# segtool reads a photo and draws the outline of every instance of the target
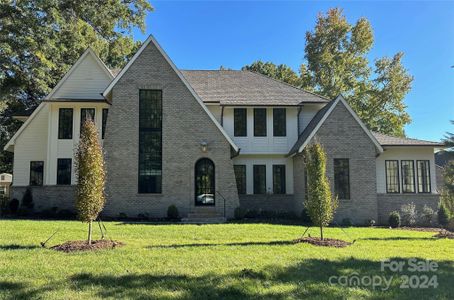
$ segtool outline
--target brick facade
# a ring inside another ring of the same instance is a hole
[[[169,205],[173,204],[177,206],[181,216],[185,216],[194,209],[194,167],[197,160],[203,157],[209,157],[215,163],[216,188],[226,199],[226,217],[232,217],[234,209],[239,205],[229,143],[153,43],[147,46],[113,88],[112,93],[112,105],[109,111],[104,145],[107,169],[107,193],[108,199],[105,214],[116,215],[121,212],[133,217],[141,213],[147,213],[152,217],[165,217]],[[162,155],[163,159],[162,172],[162,194],[138,194],[138,185],[139,89],[158,89],[163,91]],[[223,213],[223,199],[217,195],[216,212]],[[199,143],[208,142],[208,151],[204,154]]]
[[[333,158],[348,158],[350,170],[350,199],[346,200],[339,200],[339,206],[335,215],[335,221],[340,222],[344,218],[350,218],[353,223],[358,224],[364,224],[367,220],[372,219],[377,220],[376,168],[375,161],[377,151],[373,142],[343,104],[339,102],[319,129],[311,142],[317,141],[323,145],[327,155],[327,175],[330,181],[331,188],[334,193],[334,173]],[[294,157],[295,201],[297,205],[301,205],[304,201],[304,166],[302,156],[303,155],[299,154]]]
[[[34,210],[39,212],[51,208],[56,207],[60,210],[66,210],[75,211],[75,186],[61,185],[62,186],[52,185],[47,186],[41,186],[31,187],[33,198],[34,206]],[[28,187],[23,186],[13,186],[11,193],[11,199],[18,199],[20,202],[27,188]]]
[[[240,206],[244,209],[249,210],[266,211],[283,212],[293,212],[297,213],[295,205],[294,196],[292,195],[278,194],[280,195],[269,194],[264,195],[239,195],[240,202]]]
[[[436,211],[438,210],[438,206],[440,198],[440,195],[436,194],[377,194],[378,208],[378,220],[379,224],[384,225],[388,225],[388,221],[389,215],[392,211],[396,210],[400,210],[402,205],[407,204],[414,203],[418,212],[421,212],[425,204],[426,205]]]

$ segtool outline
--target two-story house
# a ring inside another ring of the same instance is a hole
[[[315,141],[320,142],[328,153],[327,172],[333,192],[341,199],[336,219],[350,218],[354,223],[363,223],[370,219],[386,222],[389,212],[413,201],[419,208],[426,204],[436,209],[438,201],[435,176],[434,149],[443,145],[432,142],[386,136],[369,131],[343,98],[327,99],[253,72],[224,70],[207,71],[178,69],[151,35],[119,74],[113,74],[91,49],[87,50],[25,122],[4,149],[14,152],[13,197],[20,198],[27,187],[32,186],[36,210],[52,207],[73,209],[76,178],[74,167],[74,151],[79,139],[81,123],[88,118],[95,119],[105,153],[107,176],[105,215],[114,216],[124,213],[132,217],[146,213],[153,217],[164,217],[169,205],[176,204],[182,216],[195,219],[231,218],[235,208],[301,213],[306,195],[306,175],[302,154],[304,148]]]

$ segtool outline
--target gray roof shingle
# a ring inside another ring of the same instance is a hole
[[[396,137],[383,134],[375,132],[371,132],[374,136],[382,146],[444,146],[444,144],[439,142],[435,142],[415,139],[410,138]]]
[[[182,74],[204,102],[214,102],[223,105],[271,105],[294,106],[303,103],[325,103],[329,101],[327,98],[308,92],[285,83],[260,74],[249,71],[231,70],[181,70]]]

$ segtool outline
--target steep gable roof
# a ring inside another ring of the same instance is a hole
[[[100,95],[101,89],[108,85],[114,77],[110,71],[102,61],[91,48],[87,48],[84,52],[53,89],[45,98],[45,100],[60,99],[98,99],[103,100],[104,98]]]
[[[340,94],[337,98],[329,103],[317,113],[308,125],[303,131],[300,135],[296,143],[289,152],[288,156],[292,156],[303,151],[306,146],[314,136],[322,125],[332,112],[336,106],[341,102],[347,109],[368,136],[374,144],[379,152],[383,152],[383,148],[374,136],[371,131],[367,129],[367,128],[350,106]]]
[[[239,152],[239,148],[228,135],[213,115],[208,109],[205,105],[202,100],[176,66],[154,38],[151,34],[131,59],[115,78],[109,85],[102,94],[106,99],[110,94],[113,88],[116,84],[131,66],[134,62],[141,54],[148,45],[149,43],[153,43],[153,44],[158,50],[180,79],[184,84],[212,121],[232,147],[235,152]]]
[[[217,103],[221,105],[251,105],[258,106],[262,105],[271,106],[294,106],[306,103],[328,103],[329,99],[303,90],[283,82],[255,72],[238,70],[180,70],[183,75],[204,102]]]

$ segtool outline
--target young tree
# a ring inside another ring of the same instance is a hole
[[[77,149],[76,156],[77,184],[76,193],[76,206],[80,221],[89,223],[88,234],[88,244],[92,243],[92,222],[96,219],[103,208],[105,203],[105,179],[106,175],[104,165],[104,160],[102,148],[99,141],[98,131],[93,121],[87,120],[82,125],[80,141]]]
[[[329,181],[326,175],[326,154],[323,148],[318,142],[307,146],[304,152],[305,165],[307,169],[307,174],[308,182],[307,186],[308,190],[308,198],[304,204],[313,223],[320,228],[321,241],[323,238],[323,227],[328,226],[333,219],[335,211],[338,205],[338,201],[337,197],[333,197],[330,190]]]

